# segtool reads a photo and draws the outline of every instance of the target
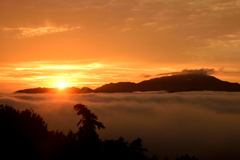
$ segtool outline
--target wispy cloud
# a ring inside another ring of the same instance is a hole
[[[1,62],[34,61],[54,60],[59,61],[63,60],[90,59],[94,56],[96,61],[106,60],[114,65],[120,62],[133,63],[139,63],[140,69],[129,67],[119,67],[118,72],[116,66],[103,67],[95,66],[96,68],[88,66],[80,66],[61,64],[58,61],[56,65],[39,65],[35,67],[18,66],[14,67],[20,72],[27,71],[27,68],[38,68],[45,67],[44,76],[48,77],[51,70],[53,75],[60,73],[62,74],[81,75],[84,79],[91,76],[95,78],[107,78],[106,82],[114,82],[119,76],[119,81],[123,80],[121,75],[126,75],[125,78],[132,77],[128,80],[139,81],[134,78],[144,73],[146,74],[141,76],[148,78],[151,74],[154,78],[158,73],[164,74],[169,72],[155,69],[165,66],[174,68],[173,72],[177,72],[185,68],[216,68],[220,66],[239,69],[240,47],[239,1],[231,0],[212,1],[176,0],[167,1],[161,0],[108,0],[80,1],[72,0],[68,1],[62,0],[24,0],[24,3],[17,0],[5,1],[0,2],[1,18],[0,34]],[[115,71],[113,73],[115,80],[106,73],[108,71]],[[143,67],[154,63],[160,67]],[[123,71],[130,71],[128,75],[119,73]],[[0,73],[2,74],[15,75],[9,72]],[[87,68],[91,73],[86,74]],[[17,37],[20,39],[12,39],[12,37]],[[9,79],[5,75],[3,79]]]
[[[0,83],[16,83],[20,81],[23,83],[30,85],[26,88],[45,87],[56,87],[53,85],[59,81],[65,82],[68,86],[83,87],[89,87],[93,89],[107,83],[113,82],[128,81],[138,81],[138,74],[143,70],[152,70],[150,69],[143,69],[136,67],[130,67],[114,65],[109,63],[99,62],[70,61],[35,61],[33,62],[25,62],[12,64],[8,64],[8,67],[0,67],[0,71],[1,78]],[[13,92],[23,88],[16,88],[10,92]]]
[[[25,63],[11,64],[7,67],[0,67],[1,74],[1,78],[0,82],[11,83],[17,83],[20,79],[22,83],[29,84],[28,88],[33,87],[55,87],[52,85],[58,81],[64,81],[70,86],[81,86],[88,83],[88,84],[99,85],[105,82],[99,82],[97,83],[97,79],[102,79],[104,76],[104,74],[98,74],[102,69],[105,70],[110,66],[100,63],[96,63],[98,62],[83,64],[79,65],[79,62],[64,62],[66,63],[61,62],[57,66],[55,62],[46,61],[44,62],[31,62]]]
[[[146,74],[145,75],[144,73],[139,76],[142,78],[148,78],[152,77],[152,75]]]
[[[162,73],[155,75],[146,74],[144,73],[140,75],[140,77],[145,78],[153,77],[164,76],[176,75],[187,74],[193,74],[206,75],[210,75],[219,73],[223,72],[224,68],[222,67],[218,69],[218,70],[206,68],[196,69],[183,69],[182,71],[178,72],[172,72]]]
[[[87,39],[82,38],[81,41],[90,44],[94,42],[96,50],[102,53],[106,53],[105,56],[120,50],[122,54],[128,54],[128,56],[136,58],[136,53],[143,55],[144,59],[155,61],[171,61],[171,58],[167,59],[161,53],[174,57],[179,61],[188,60],[193,59],[197,61],[201,58],[206,61],[205,55],[211,55],[220,59],[224,59],[228,54],[230,58],[237,56],[231,47],[235,48],[234,50],[239,50],[239,36],[234,38],[226,37],[226,35],[232,35],[236,36],[239,32],[239,24],[237,22],[239,18],[239,1],[232,0],[228,1],[205,1],[197,2],[192,0],[186,1],[174,0],[170,1],[152,0],[134,0],[128,1],[122,0],[118,1],[112,0],[98,0],[89,2],[83,1],[66,1],[60,0],[57,2],[50,0],[37,0],[33,1],[27,0],[22,4],[15,0],[13,1],[3,1],[0,9],[3,13],[1,19],[1,28],[10,33],[12,30],[19,37],[37,37],[50,34],[74,31],[85,28],[83,32],[75,32],[76,36],[71,35],[74,40],[79,41],[79,37],[84,34]],[[102,41],[96,41],[96,39],[102,39],[102,37],[116,50],[110,50],[111,47],[102,47]],[[218,55],[222,48],[213,48],[220,46],[224,48],[229,47],[225,54]],[[84,51],[89,50],[89,46],[83,44]],[[201,54],[196,51],[204,49]],[[127,45],[118,45],[123,43]],[[190,39],[188,37],[195,37]],[[186,52],[191,54],[185,54]]]
[[[172,75],[187,74],[194,74],[205,75],[209,75],[214,74],[216,73],[215,69],[202,68],[200,69],[185,69],[180,72],[174,72],[166,73],[158,74],[158,76],[165,75]],[[224,69],[222,68],[219,70],[221,71]]]
[[[18,38],[28,38],[32,37],[45,35],[50,34],[62,32],[64,32],[76,30],[82,28],[80,27],[54,27],[50,26],[52,27],[45,27],[29,28],[2,28],[2,31],[9,32],[18,32],[17,35]]]

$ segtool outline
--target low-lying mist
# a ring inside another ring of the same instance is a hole
[[[49,130],[58,130],[67,133],[70,129],[74,131],[78,129],[76,125],[80,118],[73,109],[73,105],[81,103],[87,105],[90,110],[98,116],[99,120],[104,123],[106,129],[98,131],[101,139],[116,139],[121,136],[130,141],[138,137],[142,138],[144,147],[148,149],[150,155],[153,154],[159,156],[159,159],[168,156],[170,160],[176,158],[177,155],[187,154],[194,155],[201,160],[209,160],[216,159],[221,160],[232,159],[230,160],[240,159],[239,145],[240,141],[240,93],[232,92],[189,92],[175,93],[154,92],[150,93],[140,93],[88,94],[0,94],[0,104],[7,104],[21,110],[28,108],[33,110],[40,114],[48,125]]]

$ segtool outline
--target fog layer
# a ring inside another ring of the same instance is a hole
[[[99,120],[104,123],[107,129],[98,131],[102,139],[117,138],[121,136],[130,141],[138,137],[142,138],[144,147],[148,149],[150,154],[155,154],[161,159],[166,156],[172,159],[179,155],[187,153],[191,155],[196,155],[200,160],[220,159],[240,159],[239,145],[240,141],[240,93],[218,92],[191,92],[173,93],[155,92],[153,93],[125,93],[103,94],[32,94],[0,94],[0,104],[7,104],[21,110],[28,108],[32,109],[41,115],[48,125],[49,130],[58,130],[66,133],[70,130],[77,131],[76,125],[80,118],[73,109],[74,105],[80,103],[87,105],[90,110],[98,116]]]

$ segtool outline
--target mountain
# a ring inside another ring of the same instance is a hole
[[[38,87],[40,88],[33,88],[29,89],[19,90],[13,93],[68,93],[72,94],[87,93],[93,92],[93,90],[89,88],[85,87],[81,88],[81,89],[74,87],[68,87],[63,89],[55,88],[44,88]]]
[[[176,75],[157,78],[152,79],[140,82],[140,83],[121,82],[119,83],[112,83],[104,85],[94,90],[96,92],[106,92],[110,93],[115,92],[124,92],[143,91],[141,92],[150,91],[165,91],[172,92],[193,91],[227,91],[231,92],[236,91],[240,91],[240,84],[236,83],[232,83],[224,81],[222,81],[212,76],[196,74],[183,74],[181,75]]]
[[[125,92],[131,92],[140,91],[144,92],[149,91],[163,91],[172,92],[195,91],[217,91],[240,92],[240,84],[236,83],[232,83],[220,80],[212,76],[196,74],[183,74],[181,75],[175,75],[156,78],[140,82],[141,83],[123,82],[106,84],[94,90],[86,87],[80,89],[73,87],[69,88],[65,88],[62,92],[67,93],[104,93]],[[37,88],[33,89],[29,89],[21,90],[14,93],[58,93],[60,89],[54,88]]]

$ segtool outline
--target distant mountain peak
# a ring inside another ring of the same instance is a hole
[[[93,90],[87,87],[84,87],[80,89],[76,87],[69,87],[58,89],[60,88],[47,88],[43,87],[45,88],[37,87],[39,88],[33,88],[29,89],[19,90],[13,93],[28,93],[32,94],[37,93],[69,93],[73,94],[84,93],[88,93],[93,91]]]
[[[91,88],[84,87],[80,89],[75,87],[61,89],[61,93],[71,93],[75,94],[84,93],[104,93],[127,92],[135,92],[139,91],[143,92],[150,91],[163,91],[172,92],[195,91],[219,91],[236,92],[240,92],[240,84],[236,83],[232,83],[224,81],[218,79],[213,76],[198,74],[177,74],[179,75],[166,76],[143,81],[139,83],[128,82],[124,82],[112,83],[106,84],[94,90],[90,89]],[[59,90],[55,88],[34,88],[32,89],[26,89],[17,91],[14,93],[59,93]]]

